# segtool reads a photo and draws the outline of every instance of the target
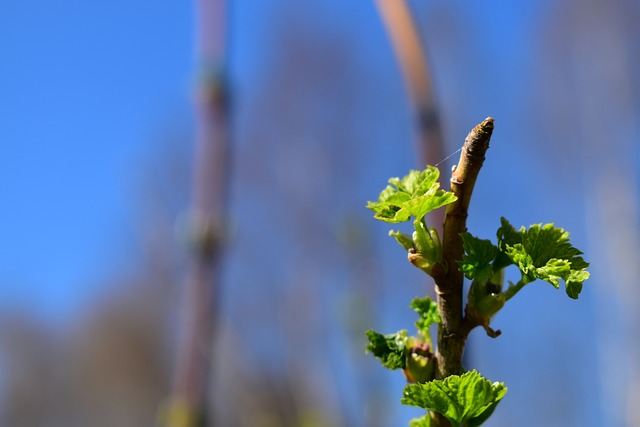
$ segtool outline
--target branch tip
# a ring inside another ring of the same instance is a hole
[[[492,117],[488,117],[473,128],[465,140],[464,148],[470,155],[475,156],[484,157],[484,154],[489,147],[489,143],[494,127],[494,120]]]

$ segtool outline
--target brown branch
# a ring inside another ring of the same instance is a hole
[[[453,169],[450,180],[451,190],[459,199],[455,202],[447,206],[444,225],[443,244],[443,257],[447,270],[436,277],[436,290],[438,297],[438,307],[441,318],[438,331],[437,361],[438,369],[437,377],[441,378],[462,373],[462,358],[467,337],[472,328],[478,325],[471,320],[463,318],[463,274],[457,269],[457,262],[463,258],[463,248],[460,233],[465,232],[469,206],[472,194],[478,174],[482,166],[494,126],[494,120],[489,117],[475,127],[468,135],[465,140],[458,165]],[[437,414],[433,415],[434,426],[449,426],[448,421]]]
[[[412,17],[406,0],[377,0],[376,3],[386,29],[388,33],[403,76],[404,81],[416,115],[417,135],[416,146],[421,169],[428,163],[434,164],[444,157],[444,146],[440,122],[428,59],[425,48],[421,41],[415,20]]]

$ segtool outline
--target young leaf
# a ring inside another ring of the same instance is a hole
[[[514,263],[505,252],[507,246],[512,246],[522,241],[522,237],[512,225],[503,217],[501,217],[501,226],[497,231],[498,245],[499,251],[493,264],[493,267],[495,271],[505,268]]]
[[[413,170],[406,176],[401,179],[393,178],[389,180],[389,184],[380,194],[377,202],[368,202],[367,207],[375,212],[374,218],[387,222],[394,223],[408,221],[412,215],[419,220],[429,212],[452,202],[456,200],[456,196],[452,193],[440,189],[437,180],[439,176],[438,169],[429,165],[424,171],[417,171]]]
[[[522,243],[522,235],[510,224],[506,218],[501,217],[501,227],[497,230],[497,234],[500,251],[505,251],[507,246],[512,246],[518,243]]]
[[[431,422],[429,414],[426,414],[425,416],[418,418],[413,419],[409,421],[409,427],[429,427],[431,426]]]
[[[587,280],[590,276],[589,272],[582,270],[572,270],[566,280],[566,291],[569,296],[574,299],[577,299],[581,291],[583,286],[583,282]]]
[[[415,406],[440,413],[445,417],[455,426],[460,426],[467,421],[473,419],[478,420],[485,411],[494,409],[496,404],[506,394],[507,390],[503,383],[492,383],[474,370],[459,376],[453,375],[441,380],[434,380],[430,382],[407,385],[404,390],[403,404]]]
[[[498,248],[490,241],[477,238],[466,232],[460,234],[463,244],[465,254],[462,261],[458,262],[460,271],[463,272],[468,279],[476,280],[480,282],[485,283],[492,277],[493,273],[492,260],[493,262],[498,252]]]
[[[551,224],[537,224],[532,226],[527,230],[523,227],[514,235],[512,230],[504,225],[509,223],[503,218],[503,225],[498,233],[501,249],[529,280],[540,279],[549,283],[558,289],[560,279],[564,280],[567,294],[572,298],[577,299],[581,291],[583,282],[589,278],[589,274],[585,269],[590,265],[579,255],[583,253],[569,243],[569,233],[560,228],[556,228]]]
[[[414,231],[412,235],[413,248],[409,252],[407,258],[411,264],[429,274],[431,274],[434,266],[442,260],[442,245],[437,230],[433,227],[427,227],[423,219],[416,219],[414,222]]]
[[[487,408],[483,413],[476,417],[469,419],[466,423],[465,427],[477,427],[483,424],[493,413],[499,402],[500,401],[495,401],[492,405]]]
[[[413,241],[411,236],[406,234],[399,231],[390,230],[389,232],[389,236],[394,237],[399,244],[407,251],[413,248]]]
[[[411,301],[410,305],[418,314],[420,318],[415,324],[419,332],[425,337],[430,337],[429,329],[432,324],[440,322],[440,317],[438,311],[437,304],[429,297],[425,297],[423,298],[415,298]]]
[[[383,366],[391,370],[400,369],[404,369],[406,365],[405,346],[406,348],[407,330],[402,330],[394,334],[383,335],[372,330],[368,330],[366,333],[369,343],[366,350],[371,353],[380,360]]]

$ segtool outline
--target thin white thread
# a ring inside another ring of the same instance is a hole
[[[450,155],[445,158],[433,166],[437,167],[438,166],[462,150],[462,147],[461,147]]]

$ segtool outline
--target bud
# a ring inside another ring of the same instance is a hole
[[[435,357],[429,349],[429,345],[425,343],[412,347],[408,352],[406,360],[406,366],[403,371],[409,383],[424,383],[433,380],[435,376]]]

